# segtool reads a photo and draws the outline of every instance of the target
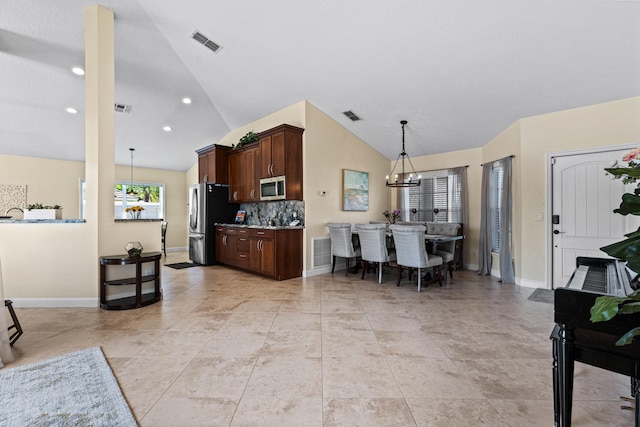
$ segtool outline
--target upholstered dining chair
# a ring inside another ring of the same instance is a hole
[[[455,256],[456,241],[438,243],[435,253],[443,259],[443,264],[446,264],[449,272],[449,276],[453,279],[453,264]],[[438,234],[452,236],[457,236],[461,225],[458,223],[441,223],[431,222],[427,224],[427,234]],[[445,275],[445,281],[446,279],[446,273]]]
[[[363,279],[369,262],[378,263],[378,283],[382,283],[383,265],[396,260],[395,250],[390,251],[387,247],[386,240],[386,224],[356,224],[355,227],[358,233],[360,243],[361,257],[363,264],[363,269],[361,279]]]
[[[415,226],[391,225],[390,229],[392,232],[396,250],[398,269],[397,285],[399,286],[402,267],[418,268],[418,279],[417,277],[418,293],[421,289],[421,269],[433,268],[434,274],[437,278],[440,285],[442,285],[442,267],[443,261],[440,256],[427,253],[425,243],[425,236],[426,227],[422,225]]]
[[[336,257],[342,257],[346,259],[345,277],[348,273],[350,259],[355,258],[357,263],[357,258],[360,257],[360,248],[354,248],[352,240],[351,223],[327,223],[327,227],[329,228],[331,244],[332,266],[331,274],[334,273],[336,261]]]

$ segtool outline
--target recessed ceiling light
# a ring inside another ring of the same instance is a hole
[[[81,76],[85,74],[85,70],[79,67],[73,67],[72,70],[73,73]]]
[[[172,131],[172,127],[170,126],[164,126],[163,129],[165,132],[168,132]]]
[[[186,97],[185,96],[182,100],[183,103],[186,104],[191,104],[192,102],[192,100],[190,98]]]
[[[72,107],[68,107],[67,109],[66,107],[66,111],[71,114],[75,114],[79,112],[78,111],[77,109]]]

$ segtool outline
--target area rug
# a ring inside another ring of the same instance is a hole
[[[200,264],[198,264],[187,262],[178,262],[180,263],[165,264],[166,267],[169,267],[175,269],[181,269],[193,267],[200,266]]]
[[[528,298],[528,300],[533,301],[554,304],[554,292],[553,290],[537,288],[533,292]]]
[[[14,368],[6,367],[0,370],[0,426],[137,426],[136,422],[106,361],[100,347],[94,347],[85,350]]]

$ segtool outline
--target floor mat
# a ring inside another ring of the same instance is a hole
[[[554,291],[552,290],[538,288],[534,290],[532,294],[528,298],[527,300],[540,302],[554,304]]]
[[[180,263],[165,264],[166,267],[169,267],[175,269],[181,269],[199,266],[201,266],[202,265],[188,262],[178,262]]]

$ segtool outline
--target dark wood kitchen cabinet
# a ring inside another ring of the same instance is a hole
[[[228,159],[228,155],[231,150],[231,147],[214,144],[195,151],[198,155],[198,169],[199,181],[200,183],[209,182],[224,184],[229,184]]]
[[[256,171],[257,167],[260,163],[259,156],[260,158],[259,146],[255,143],[253,146],[234,151],[228,155],[229,163],[229,171],[230,201],[235,202],[256,202],[260,200],[259,185],[259,179]]]
[[[250,270],[260,274],[272,277],[275,276],[276,271],[275,230],[261,229],[250,229]]]
[[[289,228],[279,229],[250,227],[216,226],[216,260],[220,263],[235,267],[278,280],[283,280],[302,276],[302,262],[303,230],[299,228]]]
[[[249,228],[238,228],[236,232],[236,256],[234,265],[240,268],[245,269],[249,269],[250,265],[250,251]]]
[[[259,178],[267,178],[277,176],[286,176],[286,200],[303,200],[302,185],[302,136],[304,129],[284,124],[258,134],[259,138],[260,152],[260,174]]]
[[[215,231],[216,260],[218,263],[230,265],[235,265],[236,253],[236,227],[216,226]]]

